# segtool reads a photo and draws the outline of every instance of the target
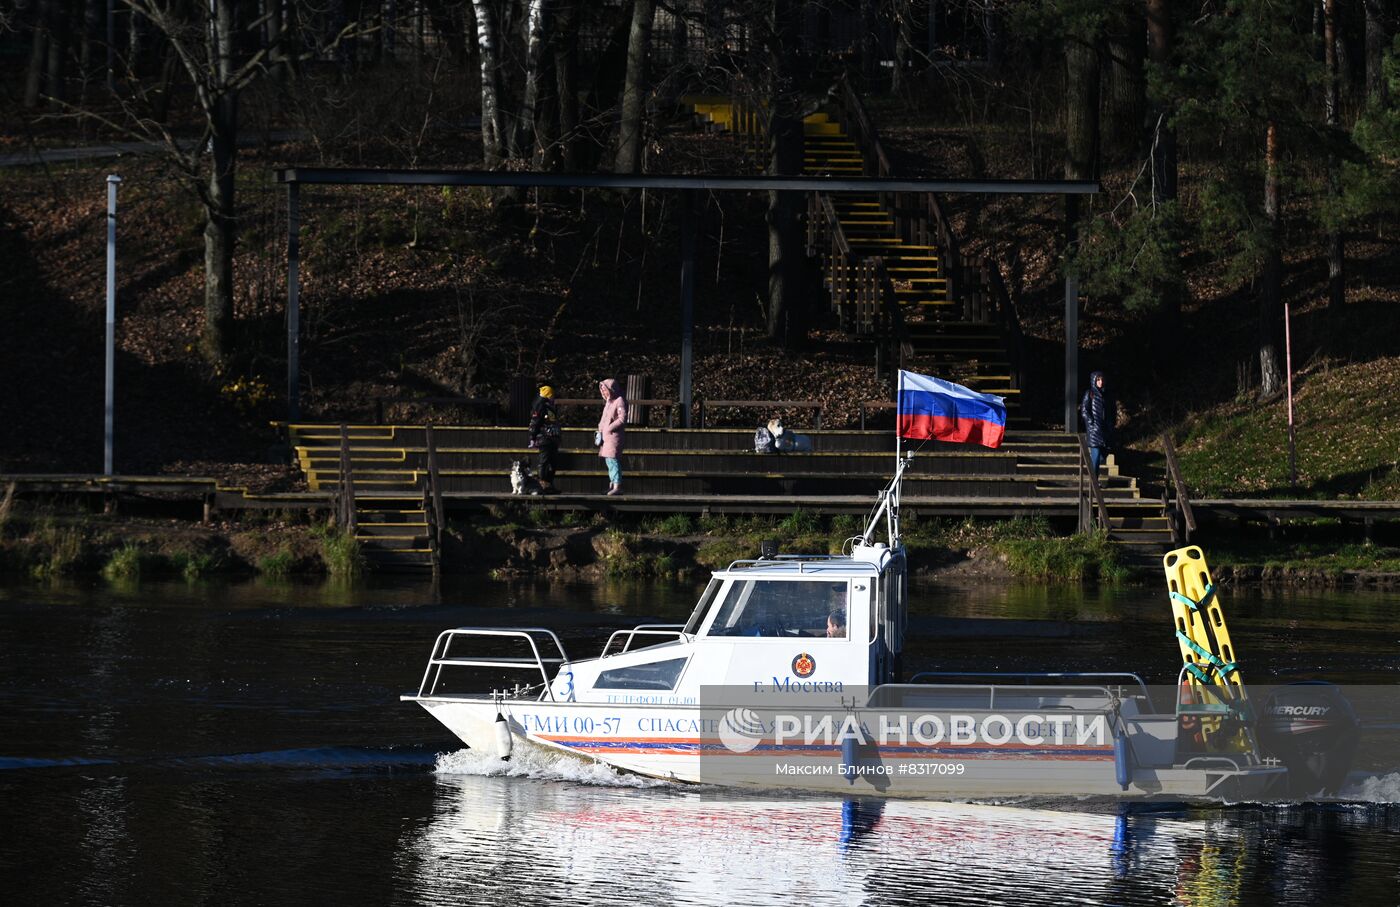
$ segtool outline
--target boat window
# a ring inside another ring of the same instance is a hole
[[[615,668],[601,672],[594,685],[594,689],[619,689],[668,690],[673,689],[685,663],[685,657],[663,661]]]
[[[723,584],[721,580],[712,578],[692,613],[684,628],[684,633],[692,636],[697,634],[706,614]]]
[[[730,584],[707,635],[712,636],[801,637],[827,637],[830,615],[839,611],[841,619],[840,627],[831,634],[844,639],[849,633],[845,618],[848,601],[848,582],[827,580],[786,581],[782,580],[736,580]]]

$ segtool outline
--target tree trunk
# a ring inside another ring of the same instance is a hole
[[[527,39],[525,88],[522,109],[522,135],[531,152],[529,156],[537,167],[548,150],[548,142],[542,140],[538,123],[540,115],[539,108],[545,88],[542,83],[548,75],[546,53],[553,21],[552,0],[530,0],[526,26]]]
[[[385,60],[393,62],[397,55],[397,35],[399,15],[397,0],[383,0],[381,7],[381,33],[380,52]]]
[[[48,52],[48,23],[50,6],[58,0],[37,0],[33,12],[32,38],[30,59],[27,67],[24,97],[24,106],[29,110],[37,107],[41,97],[43,78]]]
[[[627,70],[620,117],[618,146],[613,171],[619,174],[630,174],[640,172],[643,134],[643,122],[647,85],[647,64],[651,33],[654,17],[654,0],[634,0],[632,21],[627,54]]]
[[[1325,43],[1326,81],[1325,102],[1326,120],[1330,131],[1334,132],[1340,129],[1340,86],[1338,52],[1339,36],[1337,30],[1336,0],[1325,0]],[[1337,227],[1328,232],[1327,245],[1328,279],[1328,298],[1330,306],[1341,306],[1345,300],[1344,259],[1344,246],[1341,228]],[[1329,195],[1335,200],[1341,195],[1339,166],[1336,155],[1329,150],[1327,157],[1328,189]]]
[[[797,193],[770,191],[766,217],[769,241],[769,275],[767,322],[767,337],[787,349],[801,345],[805,339],[805,300],[807,295],[802,286],[805,252],[799,217],[804,198]],[[799,175],[803,169],[804,145],[800,92],[794,87],[797,66],[798,34],[797,22],[802,7],[794,0],[772,0],[770,27],[774,38],[769,44],[768,103],[769,175]]]
[[[227,358],[232,346],[233,312],[233,264],[236,230],[234,190],[235,186],[236,138],[236,131],[236,100],[229,95],[217,103],[218,110],[214,118],[217,125],[211,139],[213,166],[207,185],[207,215],[204,233],[205,249],[205,313],[204,348],[211,361],[220,362]]]
[[[1108,84],[1106,94],[1106,129],[1105,144],[1121,159],[1138,156],[1142,146],[1145,99],[1144,59],[1146,48],[1146,27],[1142,8],[1129,5],[1123,8],[1122,15],[1113,25],[1108,40]]]
[[[216,69],[210,114],[212,165],[207,184],[205,242],[205,320],[203,340],[206,354],[212,361],[223,362],[232,349],[234,317],[233,265],[236,235],[235,177],[238,121],[237,94],[230,86],[234,70],[235,8],[233,0],[215,0],[214,18],[210,25],[209,47],[212,64]]]
[[[912,63],[913,49],[911,0],[892,0],[891,11],[894,17],[895,58],[891,76],[891,92],[897,94],[902,91],[905,76]]]
[[[66,99],[66,68],[68,43],[71,30],[67,4],[61,0],[50,0],[48,5],[49,15],[49,33],[47,45],[47,68],[45,80],[46,91],[49,97],[61,101]]]
[[[1176,132],[1169,122],[1172,112],[1164,98],[1154,98],[1151,141],[1152,187],[1154,203],[1161,203],[1175,200],[1177,195],[1177,165]],[[1146,0],[1149,58],[1156,69],[1163,70],[1169,67],[1173,35],[1169,0]]]
[[[1282,263],[1281,248],[1281,211],[1279,191],[1279,166],[1277,132],[1276,125],[1272,122],[1267,126],[1265,156],[1265,179],[1264,212],[1269,234],[1269,245],[1258,306],[1258,350],[1260,369],[1260,398],[1267,399],[1277,394],[1283,384],[1283,372],[1279,338],[1282,313],[1281,296]]]
[[[555,59],[554,63],[559,124],[559,150],[558,161],[560,169],[570,173],[577,168],[576,148],[578,143],[579,103],[577,80],[577,49],[579,29],[579,0],[560,0],[556,29]]]
[[[877,14],[877,0],[860,0],[860,42],[859,46],[861,73],[868,86],[873,84],[878,69],[879,57],[879,50],[877,34],[878,19]]]
[[[105,55],[102,55],[103,42],[98,37],[100,31],[104,30],[105,5],[104,0],[85,0],[83,6],[84,10],[83,27],[80,45],[79,62],[81,77],[81,84],[79,105],[86,108],[92,85],[101,81],[101,66],[105,64]],[[100,55],[104,57],[99,65],[96,58]]]
[[[1365,72],[1367,101],[1383,105],[1388,102],[1388,87],[1383,70],[1384,54],[1390,44],[1386,33],[1385,0],[1364,0],[1365,10]]]
[[[481,69],[481,130],[484,162],[486,169],[493,169],[499,166],[504,157],[502,113],[499,104],[501,85],[500,33],[496,16],[491,0],[473,0]]]
[[[1087,180],[1096,178],[1098,172],[1100,85],[1099,55],[1093,39],[1069,38],[1065,45],[1066,71],[1065,114],[1066,153],[1064,170],[1066,179]]]
[[[802,199],[797,193],[770,191],[766,218],[769,238],[769,286],[766,336],[786,349],[800,344],[805,334],[803,299],[801,284],[803,249],[799,220],[799,205]],[[770,118],[770,175],[796,175],[801,173],[803,152],[802,119],[790,113],[779,113],[775,106]]]
[[[1003,35],[1003,11],[994,3],[988,2],[983,5],[982,27],[986,44],[986,59],[988,66],[994,73],[999,71],[1002,65],[1004,40]],[[935,12],[936,0],[930,0],[929,22],[930,48],[932,50],[936,17]]]

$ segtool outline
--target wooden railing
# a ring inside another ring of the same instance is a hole
[[[964,321],[998,324],[1007,342],[1013,386],[1019,388],[1023,382],[1023,337],[1014,303],[1006,289],[998,261],[989,258],[964,256],[955,232],[938,197],[932,193],[902,192],[879,192],[878,198],[881,205],[893,218],[896,233],[905,243],[936,247],[939,251],[949,299],[958,306]],[[880,140],[872,119],[848,78],[842,76],[833,94],[840,124],[861,150],[866,176],[895,177],[890,159]]]
[[[1077,435],[1079,450],[1079,532],[1087,532],[1097,529],[1109,530],[1111,524],[1096,469],[1092,468],[1092,462],[1085,437],[1082,433]]]
[[[894,359],[901,364],[912,354],[912,345],[894,287],[883,258],[878,256],[859,257],[853,251],[829,194],[814,193],[808,196],[807,245],[809,253],[820,256],[827,277],[832,305],[844,325],[858,334],[876,337],[876,374],[882,374],[886,346],[892,347]]]
[[[1163,433],[1162,439],[1169,482],[1164,484],[1163,497],[1163,511],[1168,520],[1174,544],[1179,545],[1189,543],[1191,534],[1197,527],[1186,484],[1181,476],[1172,439],[1169,434]],[[1175,493],[1174,501],[1170,496],[1173,489]]]
[[[353,535],[356,530],[356,519],[355,494],[351,459],[348,426],[341,422],[339,434],[339,479],[336,496],[336,524],[342,531]]]
[[[427,468],[424,487],[423,506],[428,527],[428,538],[432,556],[433,570],[439,570],[441,561],[441,541],[444,524],[444,507],[436,441],[433,426],[427,425],[425,431],[425,444],[427,451]]]

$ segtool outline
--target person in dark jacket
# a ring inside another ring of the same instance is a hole
[[[529,426],[529,445],[538,451],[538,477],[543,495],[557,493],[558,489],[554,485],[555,468],[554,462],[560,443],[562,433],[552,387],[546,385],[539,387],[539,396],[532,407]]]
[[[1095,371],[1090,376],[1089,387],[1083,395],[1079,410],[1083,422],[1093,470],[1096,475],[1107,454],[1114,445],[1114,435],[1117,418],[1116,402],[1112,393],[1106,389],[1103,372]]]

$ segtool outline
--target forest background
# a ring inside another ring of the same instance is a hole
[[[633,173],[792,172],[802,114],[821,108],[838,77],[857,83],[901,176],[1101,179],[1104,190],[1067,226],[1060,201],[959,197],[947,201],[965,247],[998,263],[1029,341],[1024,413],[1047,426],[1059,419],[1064,274],[1080,278],[1084,370],[1107,369],[1123,401],[1125,453],[1150,457],[1162,430],[1175,431],[1191,486],[1204,494],[1400,497],[1400,359],[1395,238],[1400,191],[1400,53],[1394,0],[1098,0],[472,0],[212,0],[27,0],[0,11],[0,152],[31,159],[38,151],[139,141],[146,154],[0,169],[0,384],[0,472],[96,471],[101,461],[104,175],[122,174],[118,359],[120,471],[206,474],[278,488],[296,485],[269,422],[284,416],[285,207],[271,170],[293,164]],[[518,374],[582,395],[604,374],[650,373],[656,396],[675,397],[679,358],[678,200],[658,193],[323,189],[303,195],[303,414],[308,418],[367,418],[376,397],[413,394],[501,395]],[[696,398],[822,400],[828,426],[855,422],[858,401],[888,397],[867,348],[841,331],[801,244],[801,206],[779,198],[714,196],[704,202],[697,310]],[[769,144],[756,151],[700,127],[685,101],[700,94],[744,100],[761,110]],[[1287,466],[1285,304],[1299,446],[1296,483]],[[472,412],[407,410],[398,417],[473,420]]]

